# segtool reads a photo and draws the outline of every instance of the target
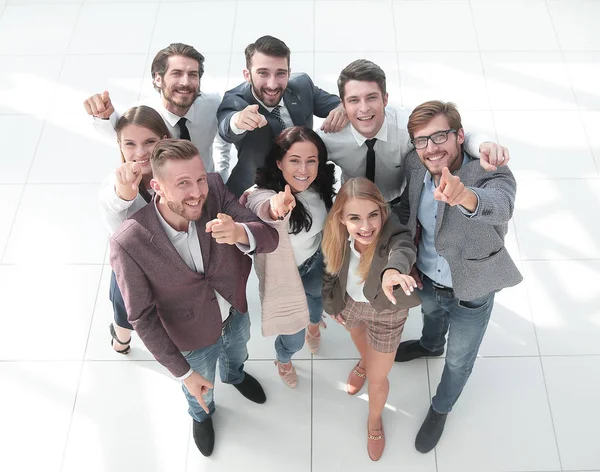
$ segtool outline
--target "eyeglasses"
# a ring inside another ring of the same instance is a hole
[[[410,141],[415,147],[417,149],[422,149],[426,148],[428,144],[428,140],[430,140],[435,144],[442,144],[448,141],[448,133],[456,132],[456,129],[447,129],[449,130],[441,131],[437,132],[429,136],[420,136],[415,138]]]

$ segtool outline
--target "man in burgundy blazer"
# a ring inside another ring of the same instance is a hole
[[[196,147],[186,140],[163,140],[155,148],[151,160],[154,177],[150,183],[155,193],[153,201],[126,220],[110,239],[111,263],[124,298],[129,320],[148,349],[160,363],[184,383],[183,388],[189,403],[189,411],[194,420],[194,439],[203,455],[211,455],[214,444],[214,432],[211,418],[214,408],[212,388],[218,358],[222,382],[233,384],[247,398],[258,403],[266,402],[266,397],[258,381],[242,370],[247,356],[246,344],[250,337],[250,322],[247,314],[246,285],[251,266],[250,252],[264,253],[273,251],[278,245],[278,232],[263,223],[250,211],[239,204],[233,194],[228,191],[218,174],[207,174]]]

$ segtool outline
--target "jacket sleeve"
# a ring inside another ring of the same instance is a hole
[[[416,248],[413,242],[413,238],[409,229],[402,224],[398,224],[389,240],[388,247],[388,261],[380,274],[381,279],[384,272],[388,269],[396,269],[402,274],[409,274],[412,267],[416,261]]]
[[[326,118],[330,112],[340,104],[340,99],[337,95],[331,94],[314,85],[311,78],[306,74],[307,81],[312,89],[313,99],[313,114],[321,118]]]
[[[491,172],[487,172],[479,166],[474,169],[481,177],[477,187],[468,186],[470,189],[477,194],[479,201],[479,205],[476,213],[472,216],[464,216],[467,218],[493,225],[500,225],[507,224],[512,217],[516,193],[516,182],[512,173],[507,166],[500,167],[495,171]]]
[[[277,230],[264,223],[249,209],[241,205],[235,195],[229,191],[218,174],[214,174],[215,176],[217,189],[220,194],[222,212],[232,217],[235,222],[245,224],[254,236],[256,241],[256,248],[255,253],[268,253],[272,252],[277,248],[279,241],[279,236]]]
[[[152,355],[176,377],[181,377],[189,371],[190,366],[177,347],[170,338],[161,322],[157,312],[156,305],[150,283],[142,270],[135,261],[115,238],[110,239],[110,262],[116,276],[117,282],[123,296],[129,321]]]
[[[322,287],[322,294],[323,308],[326,313],[333,316],[339,314],[333,312],[334,289],[335,285],[338,280],[338,276],[330,274],[325,270],[323,270],[322,277],[323,284]]]
[[[218,132],[220,136],[225,142],[234,143],[242,140],[247,135],[247,131],[241,134],[234,133],[230,125],[231,117],[237,112],[242,110],[248,106],[248,103],[235,92],[233,91],[226,92],[222,101],[217,110]]]

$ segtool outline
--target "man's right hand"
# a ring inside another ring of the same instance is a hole
[[[258,112],[259,105],[254,104],[248,106],[244,109],[237,113],[237,118],[233,121],[236,127],[242,130],[251,131],[257,128],[260,128],[268,124],[267,120],[263,115]]]
[[[209,410],[203,398],[203,395],[207,394],[211,388],[213,390],[213,384],[196,372],[194,372],[183,381],[187,389],[197,400],[206,413],[208,414]]]
[[[108,91],[105,91],[101,94],[97,94],[93,95],[84,101],[84,107],[87,113],[97,118],[104,119],[108,119],[115,110],[112,104]]]

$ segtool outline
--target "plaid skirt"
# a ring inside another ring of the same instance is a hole
[[[408,316],[408,309],[390,310],[385,310],[378,314],[368,302],[356,302],[348,295],[348,301],[345,308],[341,314],[345,321],[345,327],[349,331],[353,328],[358,328],[362,322],[366,327],[367,339],[369,344],[376,352],[387,353],[395,352],[398,347],[406,320]]]

